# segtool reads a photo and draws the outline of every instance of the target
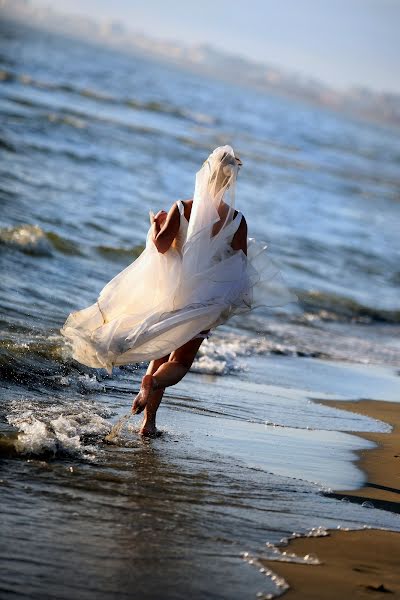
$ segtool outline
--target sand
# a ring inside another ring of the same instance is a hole
[[[285,579],[290,587],[284,597],[302,600],[319,600],[363,598],[400,598],[400,533],[380,530],[362,530],[358,531],[331,531],[328,537],[314,538],[299,538],[292,540],[286,550],[302,556],[314,553],[323,564],[319,565],[297,564],[263,560],[263,564]],[[400,404],[365,400],[357,402],[326,402],[326,404],[373,417],[391,424],[394,430],[390,433],[376,433],[356,434],[378,443],[376,449],[359,451],[358,465],[366,472],[367,481],[361,489],[348,491],[343,489],[330,495],[339,498],[347,497],[351,501],[358,502],[371,501],[375,507],[400,512]]]
[[[384,509],[399,513],[400,509],[400,403],[394,403],[366,400],[356,402],[324,402],[328,405],[373,417],[389,423],[393,426],[393,430],[390,434],[386,433],[374,433],[356,434],[378,444],[378,447],[372,450],[360,450],[358,465],[367,475],[367,481],[361,489],[348,491],[344,490],[339,491],[332,495],[339,498],[346,497],[355,501],[371,501],[375,507]]]

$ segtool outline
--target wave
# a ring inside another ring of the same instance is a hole
[[[0,245],[6,246],[13,249],[18,250],[27,254],[38,256],[51,256],[57,251],[69,255],[81,255],[82,253],[77,244],[53,232],[45,232],[39,225],[23,224],[15,227],[0,228]]]
[[[68,387],[68,395],[78,392],[81,396],[105,391],[102,373],[89,368],[74,361],[64,339],[59,333],[51,332],[44,332],[40,334],[27,332],[22,332],[18,334],[11,334],[0,341],[0,380],[4,383],[20,386],[24,389],[29,388],[38,391],[51,390],[55,393],[65,392]],[[104,371],[104,380],[109,379]],[[128,366],[125,370],[132,371]]]
[[[244,358],[254,355],[267,354],[274,350],[271,343],[266,338],[253,338],[235,334],[219,334],[211,337],[203,343],[193,364],[191,370],[203,374],[224,375],[247,370],[247,365]]]
[[[72,403],[69,397],[66,401],[58,399],[56,403],[45,403],[32,400],[20,400],[11,402],[6,417],[7,423],[17,430],[14,435],[6,436],[6,450],[10,453],[10,444],[14,447],[15,453],[26,455],[78,455],[87,459],[93,459],[98,452],[96,444],[104,438],[112,428],[109,419],[112,412],[99,403],[87,400],[75,399]]]
[[[0,81],[4,83],[15,81],[17,77],[16,76],[12,71],[8,71],[3,69],[1,70],[0,71]]]
[[[327,321],[342,321],[362,323],[367,323],[378,322],[395,324],[400,323],[400,310],[389,310],[376,307],[370,307],[360,303],[350,298],[326,292],[318,291],[310,291],[308,292],[298,291],[296,292],[305,311],[305,320],[311,321],[316,318]]]
[[[130,130],[143,135],[152,135],[158,130],[153,126],[147,126],[124,119],[117,115],[107,114],[100,114],[97,110],[92,111],[82,107],[78,108],[73,108],[70,106],[63,108],[58,106],[58,112],[54,112],[50,102],[44,102],[11,96],[7,98],[14,103],[30,108],[42,110],[41,114],[35,113],[35,119],[39,125],[40,119],[46,123],[64,124],[79,130],[86,129],[89,121],[104,124],[110,124],[116,127],[122,127],[126,130]],[[70,147],[61,147],[51,147],[51,153],[59,153],[78,161],[87,160],[99,161],[99,157],[93,148],[78,152]],[[49,151],[46,141],[40,141],[36,138],[27,138],[23,143],[24,150],[31,149],[47,152]],[[25,115],[16,114],[18,118],[32,119],[32,113]],[[109,157],[107,159],[107,166],[114,161]],[[8,110],[6,115],[9,116],[13,113]],[[43,128],[42,133],[47,133]]]
[[[328,324],[315,322],[314,320],[310,323],[306,321],[307,315],[302,318],[290,317],[289,321],[285,320],[279,321],[266,320],[264,316],[254,314],[243,317],[235,322],[236,328],[248,331],[252,331],[254,336],[265,338],[266,344],[266,353],[351,362],[354,363],[383,365],[397,367],[400,361],[400,349],[393,341],[400,327],[392,324],[389,329],[385,328],[371,328],[371,337],[369,337],[369,329],[364,330],[361,338],[360,334],[359,325],[347,323],[335,323],[334,327]]]
[[[346,326],[334,331],[328,328],[312,327],[300,322],[266,320],[253,314],[234,324],[243,331],[231,332],[219,330],[203,343],[192,367],[193,372],[223,376],[246,371],[250,360],[255,356],[270,355],[331,359],[366,364],[371,363],[397,366],[400,359],[400,349],[391,345],[391,338],[385,338],[384,331],[377,344],[376,333],[369,339],[360,338],[353,330]],[[108,379],[105,372],[88,368],[73,360],[69,348],[60,334],[53,331],[33,332],[27,330],[16,332],[14,328],[7,339],[0,340],[0,371],[1,379],[17,385],[30,385],[40,389],[45,388],[60,390],[66,387],[86,394],[103,390],[104,384]],[[114,369],[114,376],[118,377],[127,371],[138,368],[133,365],[124,368]]]
[[[179,118],[196,122],[200,124],[212,124],[216,121],[212,117],[203,113],[200,113],[183,109],[171,104],[155,101],[140,102],[140,101],[133,99],[129,99],[121,102],[126,106],[138,110],[143,110],[151,112],[167,114]],[[115,102],[119,103],[120,102],[117,98]]]
[[[16,153],[16,149],[14,145],[10,142],[4,139],[0,139],[0,149],[5,150],[9,152]]]
[[[28,332],[22,332],[18,334],[14,333],[4,334],[4,338],[0,342],[0,370],[1,380],[11,382],[18,385],[33,384],[52,388],[60,386],[61,378],[73,372],[73,365],[63,347],[61,336],[56,336],[51,334],[33,335]]]
[[[144,249],[144,245],[139,244],[135,246],[126,248],[122,247],[115,247],[102,245],[96,246],[96,249],[99,254],[105,258],[111,261],[118,261],[118,262],[122,259],[128,258],[135,259],[142,253]]]
[[[28,331],[10,334],[8,338],[0,340],[0,372],[2,380],[21,385],[30,384],[45,388],[62,389],[67,385],[84,393],[96,392],[103,388],[101,371],[97,371],[98,380],[94,374],[96,371],[79,364],[72,359],[69,347],[62,336],[54,332],[32,333]],[[247,335],[219,332],[203,343],[191,371],[206,374],[223,375],[247,370],[246,357],[265,354],[295,355],[296,349],[282,340],[271,339],[264,337],[252,337]],[[114,370],[116,374],[130,369],[127,367]]]
[[[47,239],[51,242],[53,248],[63,254],[70,255],[81,255],[82,253],[78,245],[74,242],[51,231],[45,233]]]
[[[71,114],[63,113],[51,113],[47,115],[47,119],[52,123],[61,124],[65,124],[77,129],[83,129],[87,127],[87,124],[85,120]]]
[[[26,74],[18,74],[4,70],[0,72],[0,81],[13,82],[17,81],[23,85],[46,90],[58,92],[64,92],[78,96],[91,99],[102,103],[119,105],[136,110],[152,112],[169,115],[178,118],[191,121],[203,125],[210,125],[215,123],[215,118],[207,114],[184,109],[172,104],[165,102],[149,100],[144,102],[134,98],[121,98],[97,89],[83,88],[69,84],[57,82],[57,83],[36,79]],[[18,102],[25,103],[29,106],[35,105],[28,100],[14,99]],[[68,123],[74,125],[74,123]]]

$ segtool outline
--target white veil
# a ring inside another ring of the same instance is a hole
[[[203,251],[207,248],[219,246],[228,226],[232,221],[235,209],[235,196],[236,182],[239,166],[233,150],[231,146],[225,145],[217,148],[212,152],[196,175],[195,188],[191,213],[186,240],[182,252],[186,272],[197,273],[202,271],[209,263],[210,253]],[[214,226],[219,225],[214,230]]]

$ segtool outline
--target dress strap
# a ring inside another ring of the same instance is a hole
[[[238,212],[235,217],[234,217],[232,222],[236,222],[237,225],[236,230],[236,232],[239,227],[243,216],[243,215],[239,210]]]
[[[184,206],[182,201],[180,200],[179,199],[176,203],[177,205],[181,216],[184,215]]]

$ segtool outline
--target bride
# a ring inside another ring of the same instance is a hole
[[[145,411],[140,433],[147,436],[156,434],[156,414],[165,389],[179,382],[189,370],[200,346],[211,330],[232,316],[260,305],[274,306],[284,304],[293,299],[280,277],[279,271],[265,255],[266,246],[247,238],[247,225],[244,216],[234,207],[236,180],[242,163],[229,145],[215,148],[197,174],[193,200],[175,202],[168,212],[149,213],[151,225],[147,237],[146,248],[136,260],[107,284],[101,292],[96,303],[86,309],[70,314],[61,331],[72,347],[73,358],[88,366],[106,368],[110,373],[113,366],[151,360],[132,407],[133,414]]]

